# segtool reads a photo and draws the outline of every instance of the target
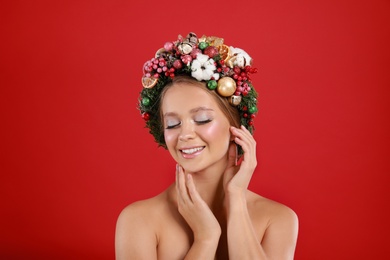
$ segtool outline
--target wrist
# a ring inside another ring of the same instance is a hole
[[[246,196],[247,190],[239,189],[235,189],[237,190],[228,190],[225,194],[225,200],[229,202],[240,203],[246,203]]]
[[[204,234],[195,234],[194,232],[194,243],[195,243],[207,246],[207,245],[211,246],[219,243],[219,241],[221,234],[221,230],[218,230],[206,235]]]
[[[225,206],[228,212],[232,210],[236,211],[239,210],[245,209],[247,206],[246,195],[246,191],[239,191],[235,192],[230,192],[225,194]]]

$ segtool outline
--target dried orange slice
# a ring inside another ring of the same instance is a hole
[[[217,48],[222,60],[226,61],[226,60],[230,58],[231,54],[230,49],[227,45],[223,44],[222,45],[215,47]]]
[[[142,83],[143,87],[147,88],[151,88],[155,86],[157,83],[158,79],[150,77],[143,76],[142,79]]]

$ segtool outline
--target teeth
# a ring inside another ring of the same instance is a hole
[[[197,147],[199,148],[194,148],[182,150],[182,152],[188,154],[192,154],[203,149],[203,147]]]

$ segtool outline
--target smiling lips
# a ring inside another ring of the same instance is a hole
[[[180,150],[184,153],[187,154],[192,154],[196,153],[196,152],[204,149],[204,147],[198,147],[194,148]]]
[[[204,148],[205,147],[196,147],[194,148],[184,149],[180,150],[185,158],[191,158],[195,156],[201,152]]]

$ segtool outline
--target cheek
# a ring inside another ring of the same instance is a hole
[[[202,129],[202,135],[210,141],[219,141],[223,142],[226,140],[228,143],[230,138],[229,125],[224,123],[218,122],[213,123],[213,124],[206,128]]]
[[[178,135],[177,137],[176,131],[164,131],[164,136],[165,142],[167,149],[172,157],[173,158],[176,160],[177,160],[176,150],[175,149],[177,141]]]
[[[165,129],[164,134],[164,136],[165,142],[168,148],[172,147],[176,141],[177,139],[177,133],[176,135],[175,131],[166,131]]]

